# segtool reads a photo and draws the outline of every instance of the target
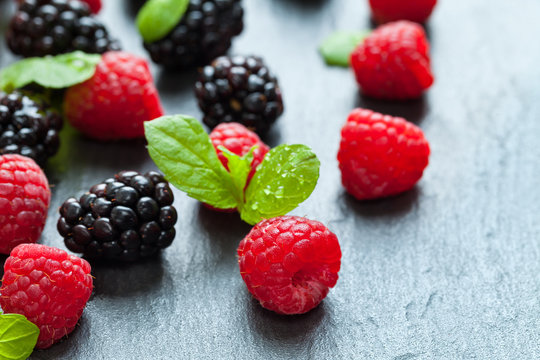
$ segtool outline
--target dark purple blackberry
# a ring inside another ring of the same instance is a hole
[[[80,1],[70,0],[23,0],[17,12],[12,19],[6,34],[8,46],[14,53],[25,57],[53,55],[79,50],[88,53],[102,53],[112,50],[120,50],[119,43],[110,37],[104,25],[92,16],[88,4]]]
[[[15,92],[8,94],[0,93],[0,154],[9,154],[14,153],[23,155],[32,158],[40,165],[44,165],[48,158],[54,155],[58,150],[60,141],[58,133],[63,124],[62,117],[56,112],[50,109],[46,103],[38,99],[33,99],[23,93]]]
[[[188,8],[179,24],[164,38],[152,43],[144,43],[144,47],[148,50],[153,61],[170,69],[180,69],[197,65],[205,65],[218,56],[225,54],[231,45],[232,38],[243,31],[243,9],[240,0],[190,0]]]
[[[142,175],[134,171],[123,171],[95,186],[78,199],[72,198],[67,199],[60,208],[60,217],[57,224],[58,231],[64,238],[65,244],[71,251],[82,254],[89,259],[99,259],[129,261],[134,261],[154,255],[161,249],[168,247],[176,236],[174,226],[177,220],[177,212],[172,205],[174,198],[168,183],[161,174],[152,171]]]
[[[195,85],[195,91],[199,106],[204,113],[204,123],[211,128],[225,122],[239,122],[248,128],[261,134],[267,131],[270,127],[283,112],[283,105],[281,91],[276,78],[270,72],[260,57],[250,56],[236,56],[234,57],[219,57],[211,64],[201,69],[199,77]]]

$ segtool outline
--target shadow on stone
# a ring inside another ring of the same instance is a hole
[[[372,110],[386,115],[401,117],[417,125],[419,125],[427,114],[429,110],[425,95],[416,100],[402,101],[386,101],[370,98],[359,94],[355,106]]]
[[[340,202],[343,213],[348,213],[352,212],[359,216],[366,217],[387,217],[389,218],[405,216],[418,202],[421,192],[418,187],[415,186],[414,188],[401,194],[387,198],[372,200],[367,200],[361,201],[356,199],[344,190],[342,192],[340,196],[341,200]]]

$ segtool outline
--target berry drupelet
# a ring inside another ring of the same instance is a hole
[[[200,72],[199,78],[194,86],[199,106],[204,113],[204,123],[212,129],[221,123],[237,122],[260,134],[265,133],[283,112],[283,104],[281,91],[276,77],[272,75],[260,57],[252,56],[236,56],[232,57],[219,57],[210,65],[204,67]]]
[[[120,50],[119,43],[110,37],[104,25],[94,18],[87,4],[81,1],[55,0],[24,0],[20,5],[18,10],[11,21],[6,35],[9,48],[16,54],[26,57],[52,55],[70,52],[78,50],[90,53],[103,53],[110,50]]]
[[[178,25],[164,38],[152,43],[144,43],[144,47],[148,50],[153,61],[167,68],[180,69],[197,65],[205,65],[218,56],[225,54],[231,45],[232,38],[243,31],[243,9],[240,0],[190,0],[188,8]]]
[[[60,141],[58,133],[61,128],[63,123],[62,118],[58,113],[48,108],[46,103],[37,99],[34,100],[24,93],[16,92],[8,94],[0,93],[0,154],[19,154],[34,159],[38,164],[43,165],[49,157],[53,156],[58,150]]]
[[[57,224],[58,231],[64,238],[67,248],[90,259],[101,259],[127,261],[133,261],[151,256],[171,244],[175,236],[174,226],[177,220],[177,211],[172,205],[174,198],[168,183],[161,174],[152,171],[142,175],[134,171],[122,171],[114,177],[94,186],[78,200],[74,198],[67,199],[60,208],[61,216]]]

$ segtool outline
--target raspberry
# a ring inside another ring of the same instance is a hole
[[[383,23],[400,20],[408,20],[420,23],[424,23],[428,19],[434,8],[437,2],[436,0],[409,0],[405,1],[401,0],[371,0],[369,1],[373,16],[376,22]]]
[[[338,279],[338,273],[341,263],[341,251],[337,237],[325,227],[322,223],[297,216],[282,216],[276,218],[265,220],[256,225],[240,243],[238,249],[240,273],[250,292],[260,302],[263,307],[281,314],[302,314],[316,307],[326,296],[330,288],[334,287]]]
[[[22,243],[35,243],[39,238],[45,224],[50,200],[50,192],[47,179],[40,167],[31,159],[23,156],[12,154],[0,156],[0,253],[7,254],[15,247]]]
[[[81,0],[86,3],[87,3],[92,13],[97,14],[101,10],[102,6],[101,0]]]
[[[15,313],[24,315],[30,321],[40,328],[40,332],[36,347],[42,349],[49,347],[73,331],[92,292],[93,283],[90,265],[84,260],[59,249],[39,244],[23,244],[14,248],[4,265],[4,275],[2,281],[0,304],[5,313]]]
[[[283,112],[282,94],[277,80],[270,72],[261,58],[253,56],[237,56],[233,57],[219,57],[210,65],[203,68],[195,85],[195,91],[199,106],[204,113],[204,123],[212,129],[220,123],[237,122],[260,134],[266,132],[270,127]]]
[[[188,8],[181,21],[164,39],[151,43],[145,43],[144,47],[148,50],[153,61],[163,65],[167,68],[180,69],[196,65],[206,65],[215,58],[226,53],[231,45],[232,38],[241,33],[243,29],[243,10],[240,0],[190,0]]]
[[[376,98],[400,100],[412,99],[420,97],[424,91],[431,86],[434,80],[430,69],[429,45],[422,27],[418,24],[407,21],[400,21],[381,26],[372,32],[351,54],[351,64],[356,76],[357,81],[365,95]]]
[[[62,118],[57,112],[50,109],[46,103],[37,99],[32,99],[30,94],[17,92],[7,94],[0,93],[0,154],[17,153],[33,159],[40,164],[44,164],[48,158],[54,155],[58,151],[59,145],[59,137],[58,133],[63,124]]]
[[[144,136],[143,121],[152,120],[163,115],[163,111],[157,90],[154,84],[147,62],[143,59],[124,52],[109,52],[104,54],[102,60],[97,66],[96,71],[92,78],[67,90],[64,101],[64,109],[66,117],[73,126],[89,137],[101,140],[107,140],[135,138]]]
[[[233,153],[240,156],[246,155],[255,144],[257,147],[253,152],[253,159],[251,165],[251,171],[248,177],[247,185],[255,173],[257,166],[263,161],[264,157],[269,150],[269,148],[265,143],[261,141],[257,134],[249,130],[241,124],[235,123],[224,123],[217,126],[210,134],[210,138],[220,160],[224,167],[228,170],[228,160],[218,147],[221,145]]]
[[[107,30],[103,24],[91,15],[90,9],[86,3],[74,0],[23,0],[17,12],[12,19],[6,34],[8,47],[15,53],[24,57],[54,55],[79,50],[89,53],[103,53],[107,51],[120,49],[119,43],[110,37]]]
[[[160,173],[148,172],[144,176],[134,171],[123,171],[99,184],[95,185],[78,200],[74,198],[67,199],[60,208],[60,217],[57,224],[57,228],[68,249],[91,259],[101,259],[127,261],[133,261],[154,255],[161,249],[168,247],[174,239],[176,233],[174,227],[177,220],[177,211],[172,205],[174,198],[168,183]]]
[[[430,152],[429,144],[420,128],[402,118],[379,114],[368,110],[359,108],[352,111],[341,131],[341,142],[338,154],[339,167],[341,171],[343,185],[349,193],[359,200],[379,198],[398,194],[412,188],[421,177],[427,165]]]

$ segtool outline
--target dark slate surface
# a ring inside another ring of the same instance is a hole
[[[540,222],[539,158],[540,108],[539,1],[465,0],[441,1],[427,28],[432,44],[432,60],[437,82],[422,100],[406,103],[382,103],[360,97],[350,71],[324,66],[315,49],[323,37],[336,29],[360,29],[370,26],[366,0],[246,0],[246,30],[236,41],[231,53],[263,55],[282,83],[287,110],[267,140],[273,145],[283,142],[310,144],[322,161],[320,183],[311,198],[293,212],[325,222],[339,237],[344,254],[340,279],[323,304],[304,316],[282,317],[265,310],[251,299],[238,273],[235,254],[237,244],[250,228],[234,215],[217,214],[202,208],[197,202],[176,191],[179,218],[176,242],[159,257],[145,263],[126,266],[94,266],[95,290],[76,331],[68,339],[46,351],[36,351],[31,359],[273,359],[375,358],[380,359],[540,359]],[[335,157],[339,142],[339,131],[349,111],[359,105],[407,118],[422,127],[432,146],[431,164],[417,188],[393,199],[360,203],[345,194],[341,187]],[[54,187],[50,215],[41,243],[65,248],[55,228],[60,202],[123,169],[145,170],[154,168],[141,141],[106,145],[84,139],[68,129],[63,133],[61,153],[46,167],[47,174]],[[200,115],[192,91],[195,71],[169,75],[153,68],[167,112]],[[129,51],[145,56],[132,21],[140,0],[105,0],[107,6],[101,16]],[[0,26],[4,29],[11,12],[11,0],[2,0]],[[1,43],[0,66],[15,60]]]

